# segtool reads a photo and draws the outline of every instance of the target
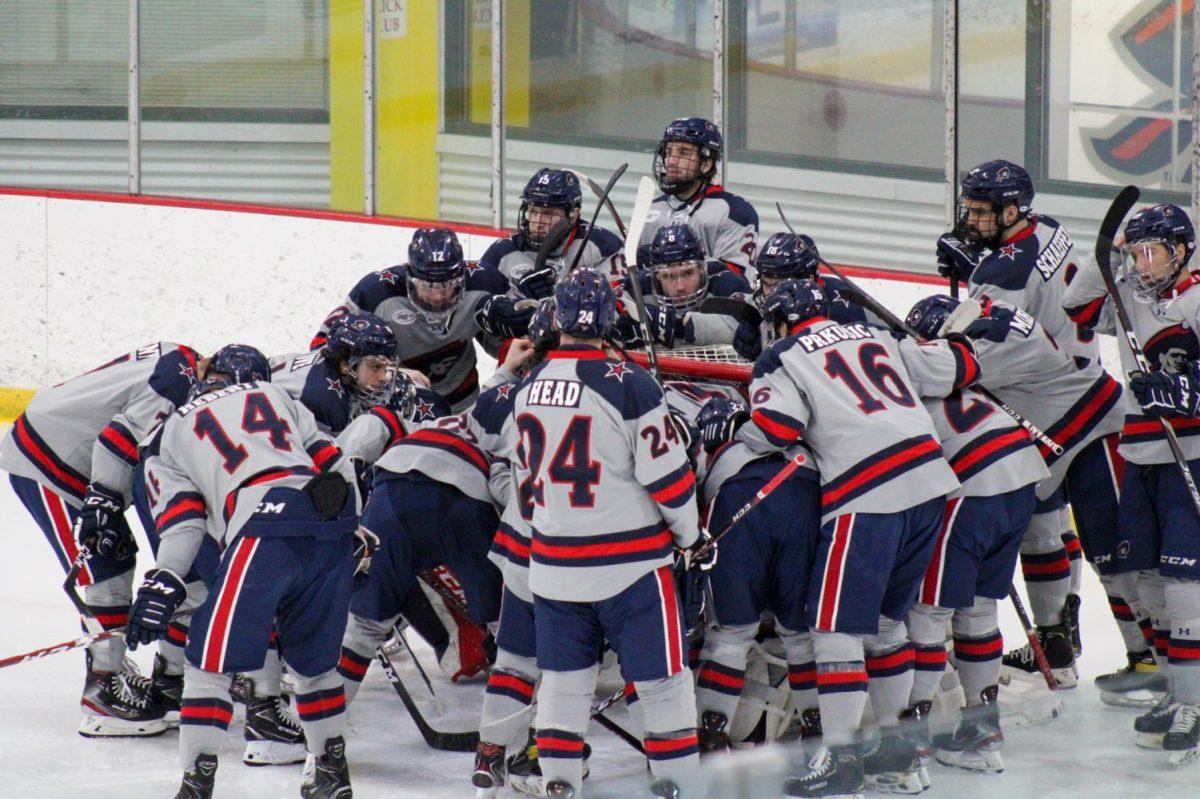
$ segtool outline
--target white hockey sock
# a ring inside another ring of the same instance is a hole
[[[518,656],[501,648],[497,650],[496,662],[489,676],[485,692],[479,730],[481,741],[500,745],[511,751],[524,745],[532,719],[532,705],[536,683],[540,674],[535,658]]]
[[[196,757],[200,754],[217,755],[226,736],[233,712],[229,694],[231,679],[230,675],[204,671],[190,664],[185,665],[183,693],[181,702],[179,746],[181,765],[185,771],[193,766]]]
[[[353,701],[374,657],[375,651],[386,639],[399,616],[394,617],[390,620],[378,621],[363,618],[350,613],[343,639],[341,653],[336,671],[343,678],[345,695],[348,704]]]
[[[704,796],[704,776],[699,767],[699,749],[694,715],[695,701],[691,670],[685,668],[676,674],[661,680],[635,682],[635,686],[643,706],[646,729],[643,741],[651,771],[655,777],[672,780],[679,788],[682,797]]]
[[[336,670],[332,669],[314,677],[304,677],[294,673],[296,688],[295,705],[305,736],[309,752],[318,755],[324,754],[326,740],[344,734],[346,700],[342,679]]]
[[[997,684],[1000,672],[1004,641],[998,628],[998,608],[994,599],[977,596],[971,608],[954,611],[953,623],[955,659],[958,673],[968,705],[980,704],[980,693],[987,687]]]
[[[817,667],[818,702],[821,713],[823,733],[827,744],[837,745],[852,743],[859,728],[867,697],[867,674],[865,669],[862,637],[843,633],[813,631],[813,638]]]
[[[697,720],[706,712],[716,712],[722,714],[728,722],[732,721],[744,687],[747,654],[758,628],[758,624],[710,628],[706,634],[705,658],[699,665],[697,674],[696,695]]]
[[[815,652],[811,633],[791,631],[777,624],[777,631],[783,643],[787,656],[789,685],[797,711],[802,713],[806,710],[818,707],[817,670]]]
[[[1020,561],[1029,600],[1030,610],[1036,625],[1042,627],[1062,624],[1061,614],[1070,588],[1071,568],[1067,552],[1063,545],[1058,508],[1050,511],[1034,514],[1029,527],[1020,545]]]
[[[914,656],[913,684],[909,699],[909,705],[932,700],[935,696],[946,667],[948,656],[945,643],[953,610],[917,602],[910,611],[907,621],[909,639],[913,642]]]
[[[887,618],[881,618],[878,634],[866,637],[864,647],[866,652],[865,665],[868,676],[868,694],[879,726],[888,727],[898,725],[900,712],[908,706],[913,684],[914,653],[904,623]]]
[[[536,733],[539,763],[546,783],[556,779],[572,786],[578,795],[582,794],[583,748],[598,671],[598,665],[590,668],[566,672],[556,671],[544,671],[539,689],[536,716]]]

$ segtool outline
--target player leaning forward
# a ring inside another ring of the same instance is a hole
[[[267,359],[252,347],[229,345],[216,353],[192,400],[168,417],[148,452],[146,481],[155,488],[150,497],[161,538],[155,568],[148,572],[136,595],[126,639],[131,648],[164,637],[170,616],[187,595],[183,580],[206,534],[215,537],[223,549],[222,563],[189,629],[181,713],[180,751],[185,773],[177,799],[208,799],[212,793],[219,749],[233,715],[229,692],[232,674],[261,669],[273,629],[284,661],[296,680],[296,706],[311,753],[301,793],[307,799],[340,799],[351,795],[342,734],[345,704],[342,682],[335,669],[349,606],[357,509],[352,470],[331,441],[318,430],[313,414],[271,383]]]
[[[609,358],[601,348],[616,316],[615,296],[605,279],[591,270],[578,270],[557,286],[555,320],[561,331],[561,345],[530,373],[516,394],[512,411],[521,438],[516,475],[518,497],[528,515],[532,533],[529,581],[534,600],[537,662],[544,672],[538,694],[536,722],[539,759],[550,797],[582,796],[582,758],[601,649],[606,639],[617,653],[625,679],[633,682],[646,713],[645,747],[655,778],[672,781],[684,797],[700,796],[694,691],[684,648],[681,609],[671,568],[673,546],[696,547],[701,539],[693,473],[659,387],[642,368]]]
[[[1200,481],[1200,366],[1200,341],[1196,338],[1200,325],[1200,276],[1186,268],[1195,250],[1195,234],[1186,212],[1175,205],[1157,205],[1139,211],[1126,224],[1122,249],[1126,266],[1116,285],[1152,372],[1141,373],[1125,338],[1118,335],[1121,364],[1142,412],[1127,415],[1119,450],[1126,460],[1120,503],[1123,556],[1133,568],[1139,568],[1138,589],[1153,624],[1157,660],[1166,667],[1169,690],[1155,707],[1135,721],[1140,745],[1171,749],[1174,763],[1195,757],[1200,736],[1200,539],[1200,517],[1164,435],[1159,418],[1166,419],[1174,429],[1191,473]],[[1100,332],[1115,332],[1114,310],[1095,262],[1082,271],[1062,299],[1073,319]]]
[[[752,421],[739,429],[738,438],[757,451],[773,452],[802,440],[812,449],[821,478],[822,525],[809,587],[805,620],[812,632],[816,663],[818,700],[826,746],[814,755],[807,774],[787,782],[786,793],[795,796],[861,796],[864,789],[864,758],[856,742],[870,676],[872,705],[882,730],[866,750],[867,780],[881,788],[921,778],[916,746],[899,734],[899,714],[906,708],[913,683],[913,654],[903,622],[929,563],[942,520],[947,496],[960,485],[944,457],[932,422],[920,398],[945,396],[972,383],[980,371],[968,342],[958,341],[919,345],[911,339],[900,340],[861,323],[843,325],[831,320],[825,291],[813,280],[784,280],[765,301],[764,315],[780,336],[756,361],[751,383]]]

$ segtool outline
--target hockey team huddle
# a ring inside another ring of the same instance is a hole
[[[1200,512],[1190,474],[1200,473],[1200,296],[1189,266],[1196,240],[1186,212],[1170,204],[1138,209],[1115,238],[1120,266],[1080,260],[1065,228],[1031,209],[1035,189],[1024,168],[1002,159],[981,164],[962,180],[958,224],[935,243],[939,270],[953,291],[924,298],[897,318],[826,265],[810,235],[780,232],[759,243],[756,210],[715,182],[723,141],[711,121],[686,117],[669,123],[652,163],[661,197],[618,234],[581,221],[581,175],[542,168],[522,192],[518,230],[470,263],[451,229],[416,230],[405,263],[366,275],[322,324],[308,351],[270,356],[236,343],[206,357],[181,343],[152,343],[36,395],[0,445],[0,466],[82,594],[80,613],[102,632],[87,647],[81,735],[150,736],[178,726],[183,777],[176,799],[211,798],[235,700],[245,704],[246,764],[304,763],[301,797],[351,798],[344,717],[374,659],[386,664],[407,632],[425,638],[452,680],[486,679],[471,782],[479,798],[507,788],[535,796],[582,797],[589,723],[615,700],[629,706],[628,740],[645,755],[657,797],[705,797],[703,756],[754,740],[799,737],[808,763],[783,786],[789,797],[861,797],[865,790],[917,794],[930,785],[931,763],[983,773],[1001,771],[1000,683],[1016,678],[1075,686],[1082,559],[1104,584],[1129,663],[1096,681],[1106,702],[1140,709],[1132,720],[1138,745],[1166,750],[1175,765],[1196,756],[1200,729]],[[735,723],[750,667],[773,651],[786,712],[748,732]],[[1004,654],[996,604],[1008,596],[1019,559],[1036,631],[1030,644]],[[745,382],[657,368],[660,357],[712,347],[744,366]],[[966,699],[956,726],[933,735],[928,722],[940,685],[954,677]],[[1137,337],[1119,338],[1123,385],[1101,366],[1096,333],[1119,333],[1128,324]],[[136,543],[124,513],[132,505],[143,523],[155,562],[135,587]],[[597,698],[599,668],[615,660],[624,692]],[[126,661],[126,649],[157,644],[151,677]],[[480,385],[475,346],[499,358],[496,373]]]

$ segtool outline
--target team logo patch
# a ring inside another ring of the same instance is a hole
[[[661,215],[661,209],[652,209],[647,212],[646,218],[646,222],[649,223],[653,222],[659,219]]]
[[[528,404],[556,407],[578,407],[581,394],[581,385],[575,381],[552,379],[542,379],[531,382],[527,399]]]
[[[398,324],[407,325],[413,324],[417,319],[417,313],[410,309],[399,309],[392,316],[392,320]]]
[[[1131,552],[1131,543],[1127,540],[1122,540],[1118,545],[1116,552],[1116,554],[1119,559],[1127,559]]]
[[[603,376],[607,378],[612,377],[623,383],[623,377],[632,372],[630,368],[625,362],[618,362],[609,365],[607,373]]]

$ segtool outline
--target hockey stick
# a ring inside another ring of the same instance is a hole
[[[104,630],[51,646],[38,649],[29,652],[0,659],[0,668],[11,666],[88,646],[93,643],[124,635],[125,627],[121,627],[110,630]]]
[[[464,752],[474,752],[479,742],[478,731],[450,732],[435,730],[426,720],[385,652],[380,647],[376,652],[376,657],[427,745],[439,751]]]
[[[847,297],[874,313],[887,324],[894,329],[912,337],[920,343],[926,340],[890,310],[847,277],[838,269],[818,255],[817,261],[835,276],[845,283],[848,290],[841,292]],[[996,405],[1029,433],[1033,439],[1056,455],[1061,456],[1064,451],[1063,447],[1018,411],[1007,404],[991,391],[981,384],[977,384],[972,388]],[[786,218],[780,205],[776,203],[777,209],[785,225],[795,235],[794,230]]]
[[[573,225],[567,220],[560,220],[553,225],[537,251],[532,272],[538,271],[544,268],[551,256],[560,249],[570,236],[573,230]]]
[[[438,703],[438,697],[433,687],[432,683],[425,670],[417,658],[400,625],[395,625],[394,630],[395,634],[412,661],[435,703]]]
[[[1113,201],[1101,224],[1095,250],[1095,258],[1114,308],[1119,327],[1140,371],[1149,373],[1151,368],[1132,325],[1124,303],[1119,294],[1111,264],[1111,252],[1114,239],[1124,218],[1138,200],[1141,192],[1134,186],[1125,186]],[[1200,517],[1200,495],[1173,427],[1167,419],[1160,416],[1158,419],[1173,457],[1182,475],[1195,511]]]
[[[1019,619],[1026,634],[1037,665],[1045,679],[1048,689],[1055,692],[1058,688],[1058,684],[1050,666],[1034,626],[1023,603],[1018,594],[1015,585],[1010,583],[1009,594]]]
[[[710,541],[700,547],[693,556],[693,560],[701,559],[709,553],[725,535],[752,510],[772,493],[798,468],[808,460],[803,453],[797,452],[773,477],[756,492],[754,496],[735,512],[719,533],[712,537]]]
[[[628,163],[622,163],[612,175],[604,189],[587,229],[568,271],[568,274],[572,273],[578,265],[593,230],[600,211],[616,183],[628,168]]]
[[[86,560],[90,557],[91,553],[86,547],[81,547],[63,583],[63,589],[72,603],[76,608],[88,633],[93,635],[103,632],[104,628],[95,618],[92,610],[78,593],[78,577]]]
[[[639,273],[637,267],[637,250],[646,222],[647,215],[653,202],[655,187],[654,181],[647,177],[642,177],[639,183],[630,223],[624,243],[624,252],[628,274],[635,304],[639,315],[639,322],[643,330],[651,372],[657,381],[661,384],[657,353],[648,320],[648,314],[641,290]]]
[[[622,238],[626,237],[627,230],[611,199],[603,188],[591,178],[580,171],[574,170],[567,170],[572,172],[582,184],[586,184],[593,194],[596,197],[601,201],[614,221]]]
[[[746,322],[755,326],[760,325],[762,321],[762,316],[757,307],[751,303],[740,300],[733,297],[725,297],[711,296],[704,299],[697,310],[701,313],[729,316],[741,322]]]

